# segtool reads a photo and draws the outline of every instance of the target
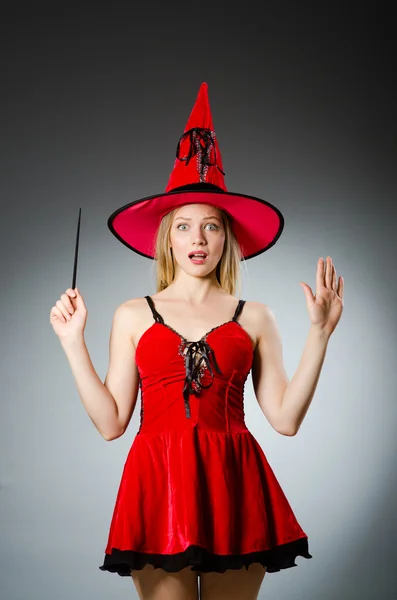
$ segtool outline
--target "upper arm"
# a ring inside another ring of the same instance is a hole
[[[284,435],[290,435],[280,419],[283,395],[289,381],[283,362],[282,343],[274,314],[269,307],[258,303],[256,316],[259,332],[258,342],[255,349],[252,370],[252,378],[255,394],[260,407],[264,415],[275,430]]]
[[[138,393],[139,383],[139,375],[135,361],[135,348],[133,343],[131,334],[132,328],[132,309],[130,304],[124,303],[119,306],[116,310],[113,317],[109,346],[109,368],[105,379],[104,384],[112,395],[117,405],[120,436],[124,433],[129,423],[135,407]]]

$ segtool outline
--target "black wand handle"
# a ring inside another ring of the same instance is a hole
[[[78,260],[78,256],[79,240],[80,233],[81,213],[81,209],[80,207],[79,212],[77,231],[75,248],[74,265],[72,281],[72,289],[75,289],[76,285],[77,264]]]

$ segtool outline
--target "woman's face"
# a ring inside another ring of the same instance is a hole
[[[188,273],[194,275],[206,275],[215,269],[222,255],[225,237],[225,230],[222,221],[221,210],[209,204],[189,204],[179,208],[174,217],[170,233],[170,238],[173,255],[176,262]],[[202,264],[195,264],[189,257],[190,252],[205,252],[207,256]]]

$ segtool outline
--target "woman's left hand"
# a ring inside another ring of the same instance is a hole
[[[326,262],[326,267],[324,273],[324,261],[321,257],[318,261],[316,280],[316,293],[314,296],[311,289],[305,282],[300,282],[305,294],[307,303],[307,307],[312,325],[323,331],[329,335],[333,333],[341,317],[343,309],[343,304],[344,282],[343,277],[339,277],[338,287],[336,287],[337,282],[335,266],[332,263],[332,259],[328,256]]]

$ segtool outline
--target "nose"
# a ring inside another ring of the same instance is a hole
[[[202,229],[200,225],[195,226],[197,227],[192,226],[192,238],[194,243],[199,244],[205,243],[205,237]]]

